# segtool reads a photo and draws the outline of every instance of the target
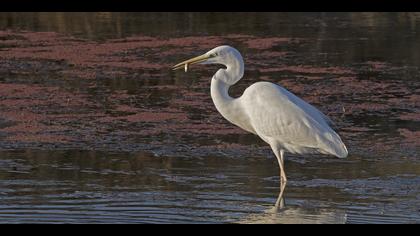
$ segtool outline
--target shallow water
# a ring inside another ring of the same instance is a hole
[[[420,131],[420,81],[418,52],[420,48],[420,15],[413,13],[228,13],[184,13],[0,13],[0,222],[13,223],[63,223],[286,223],[420,223],[420,162],[418,158]],[[214,108],[209,93],[210,78],[217,67],[191,67],[189,73],[171,72],[169,67],[181,60],[200,54],[220,44],[230,44],[242,51],[246,66],[245,78],[231,89],[233,96],[239,96],[249,84],[262,80],[278,83],[316,106],[331,117],[350,152],[349,158],[344,160],[321,156],[286,156],[286,169],[289,181],[284,194],[285,207],[276,213],[271,212],[279,193],[278,166],[269,147],[256,137],[233,126],[223,119]]]

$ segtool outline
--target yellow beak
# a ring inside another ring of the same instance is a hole
[[[172,70],[176,70],[178,69],[185,68],[186,73],[190,64],[191,65],[199,63],[205,61],[211,57],[205,54],[204,55],[198,56],[188,60],[182,62],[172,67]]]

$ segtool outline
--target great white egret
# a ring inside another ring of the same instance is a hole
[[[329,125],[333,122],[320,111],[284,88],[276,84],[268,82],[257,82],[248,87],[240,98],[232,98],[228,93],[229,87],[235,84],[244,76],[244,64],[242,56],[235,48],[228,46],[219,46],[200,56],[182,62],[173,66],[173,70],[185,68],[186,73],[190,65],[197,64],[220,64],[226,67],[218,70],[211,79],[211,96],[216,108],[224,118],[243,129],[257,135],[271,146],[280,166],[280,178],[283,187],[287,181],[284,164],[284,152],[288,152],[296,154],[317,153],[333,155],[344,159],[348,154],[347,148],[337,133]]]

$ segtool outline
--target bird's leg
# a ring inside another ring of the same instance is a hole
[[[278,147],[274,142],[272,143],[269,142],[272,149],[278,161],[280,169],[280,192],[275,205],[273,209],[271,211],[276,212],[280,209],[284,208],[284,204],[285,205],[283,196],[286,185],[287,180],[286,175],[284,169],[284,150],[278,148]]]
[[[286,184],[287,180],[286,175],[284,169],[284,150],[279,148],[275,143],[270,143],[270,145],[278,161],[278,162],[280,169],[280,181],[282,186]]]
[[[284,168],[284,150],[280,150],[279,153],[280,154],[276,153],[276,157],[277,157],[280,169],[280,173],[281,185],[286,185],[287,181],[287,179]]]
[[[278,212],[278,210],[283,209],[285,205],[283,196],[285,187],[285,184],[281,184],[280,188],[280,192],[278,197],[274,208],[274,212]]]
[[[273,147],[273,150],[278,161],[280,169],[280,190],[279,195],[276,202],[274,207],[272,210],[272,212],[278,212],[278,210],[283,209],[285,205],[284,198],[283,196],[286,185],[287,180],[286,175],[284,169],[284,150],[278,150],[275,146],[271,146]]]

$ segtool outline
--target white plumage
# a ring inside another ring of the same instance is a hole
[[[229,87],[239,81],[244,73],[244,65],[242,57],[237,50],[229,46],[220,46],[202,55],[175,65],[173,69],[185,68],[193,64],[220,64],[227,67],[218,70],[213,77],[211,83],[211,96],[216,107],[223,117],[232,123],[247,131],[257,135],[270,145],[279,162],[281,179],[285,184],[286,178],[284,170],[284,160],[283,155],[285,151],[296,154],[315,153],[329,154],[342,158],[347,157],[348,153],[347,149],[340,137],[330,126],[331,120],[320,111],[314,107],[280,86],[269,82],[257,82],[246,89],[240,98],[231,98],[228,93]]]
[[[246,89],[242,97],[239,99],[241,103],[248,104],[244,106],[246,112],[257,134],[264,140],[269,143],[274,142],[280,149],[284,149],[289,152],[298,154],[311,153],[316,153],[331,154],[342,158],[347,156],[347,151],[339,136],[330,128],[324,115],[314,107],[304,101],[285,89],[275,84],[267,82],[258,82]]]

